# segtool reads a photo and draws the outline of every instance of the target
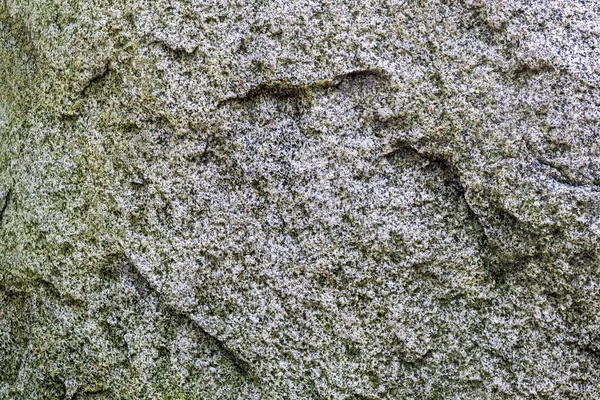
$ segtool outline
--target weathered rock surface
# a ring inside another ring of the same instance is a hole
[[[590,0],[444,0],[276,1],[240,0],[2,1],[0,11],[0,399],[598,399],[600,391],[600,3]]]

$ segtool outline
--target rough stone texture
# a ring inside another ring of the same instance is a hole
[[[221,0],[36,1],[4,0],[0,3],[0,399],[599,399],[600,390],[600,3],[590,0],[359,0],[301,1]]]

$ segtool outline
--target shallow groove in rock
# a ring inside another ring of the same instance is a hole
[[[157,289],[153,287],[149,281],[139,270],[131,260],[125,260],[125,270],[121,272],[127,275],[133,280],[136,287],[143,295],[147,296],[151,294],[155,296],[166,311],[172,314],[183,318],[188,321],[199,330],[210,340],[215,343],[220,350],[233,364],[239,373],[252,380],[257,380],[258,378],[254,373],[251,366],[247,361],[243,359],[227,346],[223,341],[207,332],[201,325],[184,312],[178,310],[171,305],[164,301],[163,296]]]
[[[366,68],[352,71],[333,76],[333,77],[301,85],[295,84],[290,84],[286,82],[263,83],[250,89],[246,92],[241,94],[223,99],[218,103],[217,107],[221,107],[232,102],[246,102],[251,101],[258,97],[265,95],[281,99],[302,97],[301,96],[311,91],[328,89],[334,87],[338,87],[341,83],[354,78],[366,77],[387,78],[388,74],[383,70],[379,68]]]
[[[107,78],[111,71],[112,71],[111,66],[111,61],[107,60],[100,70],[91,77],[82,88],[79,93],[80,96],[86,96],[91,89],[96,85],[102,82],[106,78]]]

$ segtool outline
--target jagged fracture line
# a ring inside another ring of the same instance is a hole
[[[89,90],[96,84],[103,80],[111,71],[111,61],[109,60],[104,63],[104,64],[101,70],[89,79],[84,86],[79,92],[80,95],[86,95]]]
[[[0,225],[3,221],[3,219],[7,209],[10,202],[10,199],[12,195],[12,189],[9,189],[4,199],[4,203],[1,209],[0,210]]]
[[[196,321],[187,313],[179,309],[164,299],[164,295],[155,287],[150,282],[135,264],[130,260],[128,260],[129,268],[134,275],[134,279],[138,279],[145,286],[156,296],[162,306],[167,310],[188,320],[189,321],[204,334],[209,338],[215,341],[215,343],[220,349],[231,361],[239,372],[251,379],[257,379],[257,375],[252,370],[248,361],[244,360],[240,355],[226,345],[225,342],[209,332]]]
[[[344,80],[360,76],[367,76],[388,77],[389,73],[379,68],[378,67],[350,71],[317,81],[311,82],[304,84],[289,84],[285,82],[263,83],[251,88],[244,93],[223,99],[217,105],[218,108],[232,102],[241,102],[251,100],[261,95],[266,94],[283,97],[298,97],[304,92],[316,89],[325,89],[339,86]]]

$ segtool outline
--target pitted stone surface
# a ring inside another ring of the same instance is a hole
[[[0,359],[0,399],[278,399],[598,398],[600,394],[600,272],[600,7],[591,1],[409,1],[189,1],[185,0],[85,2],[7,0],[0,4]]]

